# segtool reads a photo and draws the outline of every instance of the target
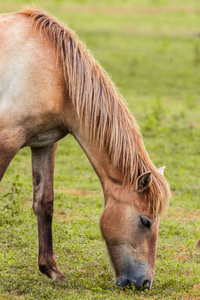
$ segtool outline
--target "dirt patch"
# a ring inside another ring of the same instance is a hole
[[[184,293],[182,293],[174,294],[175,297],[176,295],[176,299],[192,300],[198,299],[196,300],[199,300],[200,298],[199,293],[198,291],[200,290],[193,287],[193,289],[191,291],[190,290],[188,294]],[[173,299],[175,299],[174,297]]]
[[[198,12],[197,9],[189,7],[142,7],[122,6],[117,7],[99,6],[97,5],[93,6],[85,6],[77,5],[73,6],[69,6],[63,10],[68,14],[73,13],[94,14],[116,15],[123,15],[144,14],[165,14],[184,13],[193,14]]]
[[[11,299],[17,299],[15,300],[20,299],[24,299],[24,296],[20,296],[15,294],[9,295],[5,294],[5,298],[6,297],[5,299],[3,295],[4,294],[0,295],[0,300]]]
[[[188,260],[193,258],[193,255],[197,254],[196,249],[191,247],[189,248],[185,248],[181,247],[180,246],[179,251],[175,252],[175,254],[173,256],[173,260],[176,260],[178,263],[181,259],[182,263],[184,261],[188,261]]]
[[[63,211],[56,211],[58,212],[54,212],[54,217],[55,217],[66,222],[67,223],[71,221],[71,218],[69,218],[67,212]]]
[[[194,290],[200,290],[200,282],[199,284],[195,284],[193,287]]]
[[[62,210],[60,211],[54,211],[54,217],[55,217],[67,223],[72,221],[77,218],[77,217],[82,215],[82,213],[80,212],[76,212],[75,216],[73,218],[73,215],[69,217],[67,210]]]
[[[66,194],[68,194],[76,196],[76,195],[78,196],[91,197],[91,194],[90,194],[84,190],[80,189],[70,189],[62,187],[61,187],[57,190],[60,192]]]
[[[32,207],[32,202],[33,198],[29,195],[26,195],[25,197],[24,206],[26,207],[30,207],[28,208]]]
[[[3,194],[5,190],[2,186],[0,189],[0,193],[2,193]]]
[[[175,219],[181,221],[188,221],[193,220],[191,221],[196,221],[200,220],[200,212],[197,210],[189,210],[185,211],[181,209],[176,208],[176,211],[172,211],[167,213],[166,216],[166,218],[170,218]]]
[[[188,126],[188,128],[192,129],[195,128],[199,128],[200,126],[200,122],[199,124],[195,123],[190,123]]]

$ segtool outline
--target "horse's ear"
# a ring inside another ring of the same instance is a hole
[[[157,170],[163,177],[164,175],[165,166],[158,168]]]
[[[136,185],[136,189],[140,191],[142,191],[146,189],[151,183],[152,179],[151,171],[147,172],[146,172],[142,174],[137,178]]]

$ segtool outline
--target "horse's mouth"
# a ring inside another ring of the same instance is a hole
[[[116,285],[120,287],[136,290],[144,291],[145,290],[150,290],[152,284],[151,280],[143,278],[136,279],[128,277],[129,276],[124,276],[116,279]]]

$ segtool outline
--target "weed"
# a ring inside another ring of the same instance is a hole
[[[0,226],[2,226],[5,224],[9,224],[20,223],[20,222],[19,218],[18,218],[21,211],[21,206],[23,198],[24,198],[23,185],[19,180],[19,175],[17,175],[14,179],[12,183],[10,185],[10,189],[11,191],[5,194],[3,194],[0,201],[2,205],[0,207]]]
[[[148,133],[157,130],[161,130],[162,126],[162,122],[166,115],[166,111],[160,97],[156,97],[158,98],[149,101],[148,112],[146,112],[146,116],[144,117],[145,121],[145,122],[143,125],[142,131],[144,135],[148,135]]]

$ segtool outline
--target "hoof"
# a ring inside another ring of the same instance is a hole
[[[66,278],[64,274],[60,271],[55,262],[54,261],[54,265],[53,263],[49,264],[51,263],[45,264],[43,263],[42,265],[40,262],[39,266],[39,270],[44,274],[53,280],[51,281],[54,282],[60,282],[64,280]]]
[[[65,281],[66,277],[65,275],[60,272],[61,273],[56,273],[52,274],[52,283],[57,283]]]

